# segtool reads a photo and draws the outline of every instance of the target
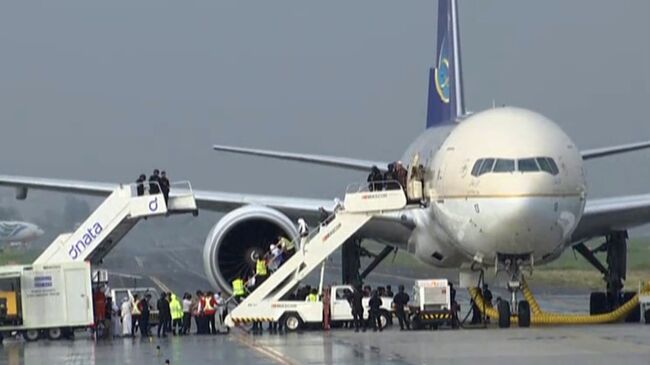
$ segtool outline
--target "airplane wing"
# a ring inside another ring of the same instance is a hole
[[[322,155],[297,153],[259,149],[247,148],[222,145],[214,145],[213,149],[217,151],[222,151],[239,154],[259,156],[283,160],[288,160],[306,162],[310,163],[343,168],[360,171],[369,172],[372,166],[376,166],[383,171],[387,170],[388,162],[356,159],[344,157],[338,157]]]
[[[630,152],[643,149],[650,148],[650,141],[645,141],[643,142],[633,143],[622,145],[599,148],[587,150],[583,150],[581,153],[583,160],[585,160],[608,156],[611,155],[623,153]]]
[[[323,207],[329,210],[334,206],[334,200],[301,198],[250,194],[244,194],[213,191],[194,190],[195,198],[199,208],[219,212],[227,212],[241,206],[252,204],[262,205],[277,209],[291,217],[303,217],[310,220],[314,218],[318,220],[318,208]],[[24,189],[35,189],[39,190],[81,194],[100,197],[107,196],[117,187],[118,183],[112,183],[59,179],[0,175],[0,186],[16,187],[17,191],[17,198],[25,198],[22,194]]]
[[[610,232],[624,230],[650,223],[650,194],[588,200],[586,204],[584,213],[582,218],[572,237],[574,243],[578,243],[593,237],[604,235]]]

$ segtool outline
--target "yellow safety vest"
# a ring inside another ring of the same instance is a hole
[[[262,259],[258,259],[256,265],[256,274],[262,276],[266,276],[267,274],[267,270],[266,261]]]
[[[138,302],[136,301],[132,301],[132,315],[140,315],[141,313],[141,312],[138,307]]]
[[[282,237],[280,243],[282,247],[286,250],[291,250],[295,249],[295,243],[291,240],[288,239],[284,237]]]
[[[232,283],[233,291],[233,295],[238,296],[242,296],[245,294],[244,283],[242,279],[235,279]]]
[[[312,302],[317,302],[318,300],[318,295],[316,294],[309,294],[307,298],[307,301]]]

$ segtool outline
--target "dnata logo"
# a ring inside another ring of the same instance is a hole
[[[449,103],[450,98],[450,83],[449,66],[450,68],[447,52],[446,42],[446,38],[447,37],[443,38],[438,61],[438,64],[435,70],[435,83],[436,89],[440,98],[442,102]]]
[[[69,255],[74,261],[84,252],[86,248],[90,246],[102,231],[103,229],[99,222],[95,222],[91,227],[87,229],[82,238],[72,245],[69,250]]]
[[[158,199],[157,197],[153,199],[149,202],[149,210],[152,212],[156,212],[158,209]]]

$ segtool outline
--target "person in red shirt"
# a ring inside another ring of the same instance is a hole
[[[206,329],[205,329],[207,334],[217,334],[217,331],[215,323],[215,316],[217,304],[214,298],[214,292],[208,291],[205,296],[201,299],[202,307],[205,318]]]

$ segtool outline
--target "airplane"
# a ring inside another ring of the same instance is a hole
[[[650,222],[650,194],[599,199],[589,198],[583,161],[649,148],[650,141],[580,151],[559,125],[538,112],[510,106],[493,108],[473,113],[465,112],[457,0],[439,0],[435,66],[429,70],[428,106],[425,130],[407,147],[401,159],[412,166],[423,164],[422,206],[372,220],[354,236],[355,243],[371,240],[407,251],[423,262],[434,267],[460,269],[460,278],[475,277],[476,272],[492,268],[507,275],[513,302],[498,306],[500,315],[510,318],[511,311],[525,310],[516,299],[525,270],[554,260],[571,247],[602,273],[607,284],[605,292],[593,292],[590,298],[591,312],[602,312],[622,304],[627,254],[627,230]],[[204,268],[207,278],[214,286],[230,292],[230,282],[249,268],[255,253],[266,251],[267,245],[281,235],[297,239],[295,220],[301,216],[311,223],[318,221],[320,206],[331,212],[334,204],[331,200],[209,191],[194,191],[198,208],[225,213],[208,233],[203,252]],[[109,195],[117,184],[61,179],[0,175],[0,185],[15,187],[19,199],[25,199],[29,188],[101,196]],[[337,167],[368,173],[373,165],[386,172],[390,163],[351,158],[215,145],[214,150]],[[604,244],[592,249],[585,243],[594,238],[604,239]],[[594,254],[600,251],[606,252],[606,263],[602,263]]]
[[[44,231],[35,224],[26,222],[10,221],[0,221],[0,243],[7,243],[11,244],[16,243],[28,243],[40,237],[44,234]]]

